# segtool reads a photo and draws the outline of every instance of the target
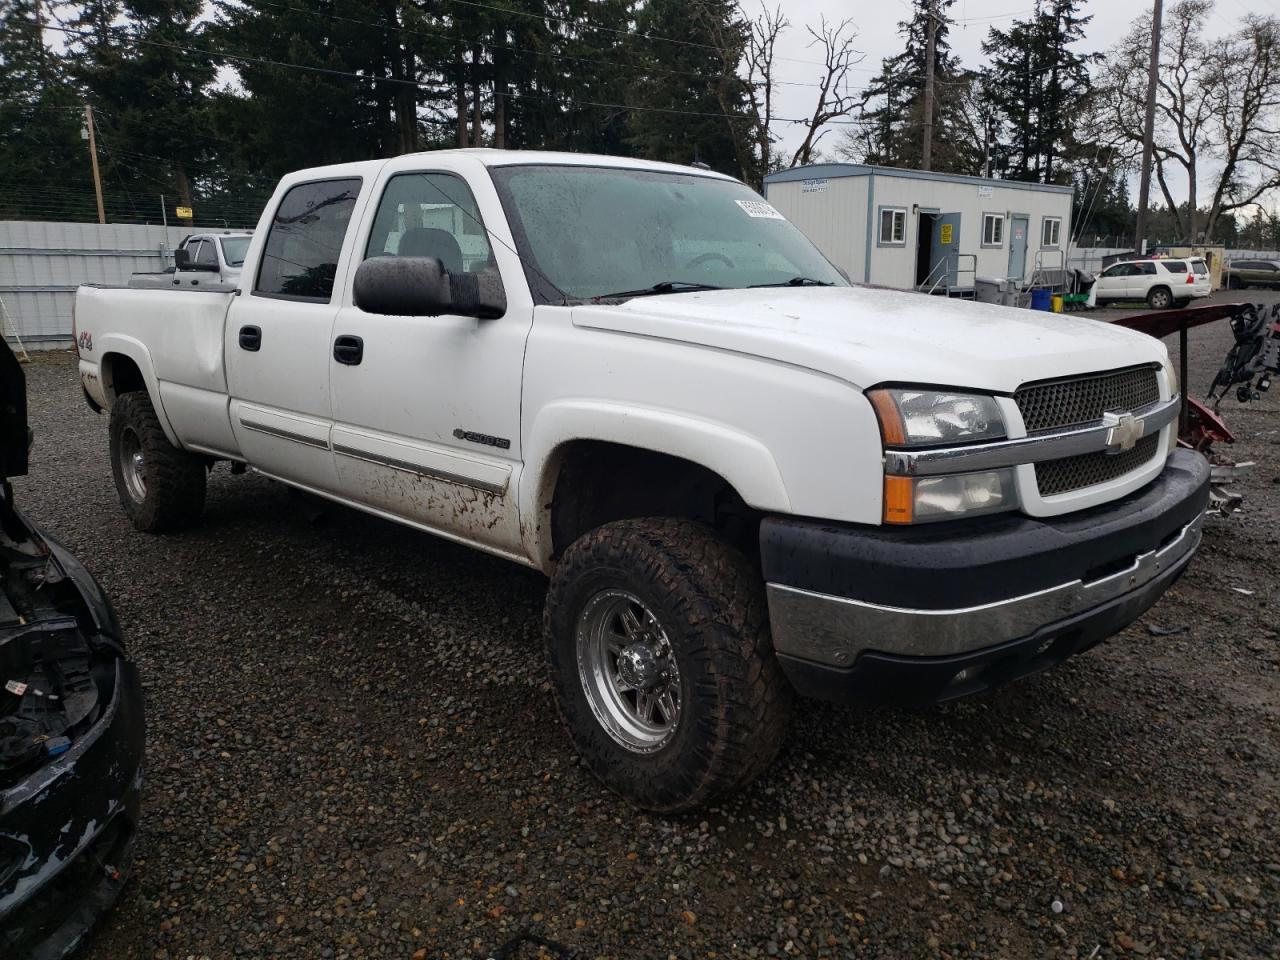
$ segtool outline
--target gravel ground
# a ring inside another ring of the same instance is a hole
[[[1274,957],[1280,955],[1280,857],[1276,829],[1280,765],[1280,590],[1280,427],[1276,397],[1224,411],[1243,437],[1234,455],[1255,461],[1243,516],[1211,523],[1192,569],[1139,625],[1058,669],[978,699],[919,712],[802,705],[781,761],[755,788],[717,808],[674,820],[639,814],[602,788],[580,767],[556,721],[538,644],[543,579],[516,566],[340,509],[315,517],[310,506],[265,479],[214,470],[205,525],[181,536],[155,538],[133,532],[117,503],[108,465],[106,423],[81,402],[70,356],[41,356],[28,369],[36,443],[32,476],[17,483],[20,504],[86,560],[112,596],[146,680],[150,769],[136,876],[84,955],[87,960],[254,957],[341,958],[482,958],[530,925],[584,957]],[[1193,334],[1192,390],[1202,392],[1230,342],[1225,324]]]

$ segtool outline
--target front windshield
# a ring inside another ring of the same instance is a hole
[[[796,227],[742,183],[689,174],[568,165],[523,165],[490,168],[523,258],[534,267],[529,278],[535,289],[544,289],[548,280],[562,296],[575,300],[648,290],[659,284],[673,284],[673,293],[690,284],[731,289],[812,281],[845,286],[843,277]]]
[[[251,238],[247,237],[236,237],[234,238],[222,238],[221,242],[226,263],[230,266],[237,267],[242,266]]]

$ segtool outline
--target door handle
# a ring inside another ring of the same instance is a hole
[[[363,357],[363,339],[357,336],[343,335],[335,339],[333,349],[333,356],[336,362],[346,365],[359,365]]]
[[[257,352],[261,346],[261,330],[259,326],[247,325],[240,328],[238,338],[239,346],[246,351]]]

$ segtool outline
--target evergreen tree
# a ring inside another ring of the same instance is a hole
[[[1089,66],[1096,58],[1072,49],[1084,37],[1084,29],[1093,17],[1079,15],[1080,0],[1044,0],[1031,19],[1014,22],[1008,30],[992,29],[982,48],[989,61],[983,72],[983,87],[1000,115],[1000,168],[1012,179],[1049,183],[1070,183],[1072,169],[1089,150],[1077,144],[1076,127],[1087,105],[1091,89]]]
[[[87,144],[80,138],[83,125],[83,103],[68,82],[65,61],[45,44],[42,36],[39,4],[33,0],[0,0],[0,217],[28,219],[88,219],[96,214]]]
[[[922,148],[929,17],[931,9],[937,18],[934,64],[935,77],[932,152],[932,170],[970,174],[981,172],[983,161],[980,139],[974,139],[970,77],[950,51],[948,10],[955,0],[913,0],[913,18],[899,23],[899,32],[905,42],[902,52],[883,60],[880,74],[868,85],[862,121],[842,142],[841,153],[864,162],[888,166],[918,168],[922,163]]]
[[[194,181],[206,164],[217,164],[220,154],[210,141],[206,91],[215,74],[211,58],[200,51],[204,46],[199,19],[204,4],[199,0],[127,0],[123,3],[95,2],[80,4],[70,26],[70,73],[94,107],[105,192],[121,193],[133,209],[144,196],[143,208],[159,214],[151,198],[163,193],[176,205],[193,205],[195,194]],[[125,22],[117,26],[112,22],[122,13]]]
[[[746,83],[735,74],[725,75],[720,49],[726,35],[736,36],[737,49],[745,48],[747,24],[739,17],[736,5],[726,0],[705,0],[693,8],[680,0],[648,0],[637,15],[636,28],[639,33],[682,38],[683,44],[653,40],[637,46],[641,53],[632,61],[639,74],[631,78],[628,105],[634,107],[627,120],[630,145],[637,156],[680,163],[702,162],[714,169],[751,180],[757,176],[752,160],[741,151],[748,129]]]

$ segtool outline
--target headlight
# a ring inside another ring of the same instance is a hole
[[[1000,439],[1007,434],[995,399],[989,396],[899,388],[871,390],[867,395],[876,410],[884,442],[888,446],[917,446],[975,442]]]
[[[886,523],[905,524],[951,519],[1014,509],[1018,503],[1013,468],[931,477],[885,476],[883,517]]]

